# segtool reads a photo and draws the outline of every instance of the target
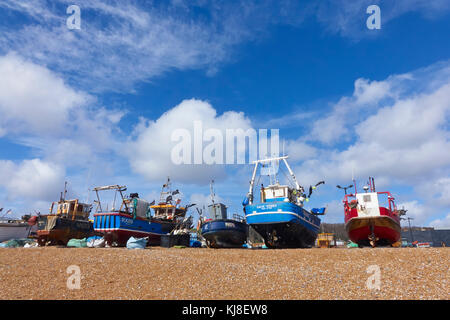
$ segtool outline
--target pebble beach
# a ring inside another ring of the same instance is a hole
[[[432,299],[446,300],[450,298],[450,274],[449,270],[450,252],[449,248],[356,248],[352,249],[340,248],[285,249],[281,250],[253,249],[165,248],[153,247],[142,250],[128,250],[124,248],[83,248],[38,247],[28,248],[0,249],[0,300],[15,299],[81,299],[85,300],[110,299],[190,299],[199,300],[224,299],[261,300],[280,299],[300,300],[337,299]],[[80,289],[68,289],[67,282],[71,274],[66,271],[69,266],[78,266],[80,271]],[[368,287],[369,278],[374,275],[374,264],[379,270],[379,288]]]

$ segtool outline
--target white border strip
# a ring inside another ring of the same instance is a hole
[[[318,228],[321,226],[319,225],[317,225],[301,216],[297,214],[292,212],[281,211],[266,211],[268,212],[255,213],[247,214],[246,217],[251,216],[257,215],[274,214],[288,214],[293,215],[306,222]]]
[[[128,231],[144,233],[158,235],[163,235],[167,233],[159,233],[149,232],[141,230],[130,229],[120,228],[94,228],[95,231],[103,231],[107,232],[114,231]]]

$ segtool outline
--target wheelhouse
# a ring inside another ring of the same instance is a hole
[[[65,218],[69,218],[73,220],[78,219],[88,220],[92,207],[92,205],[88,204],[80,203],[77,198],[72,200],[62,200],[58,202],[53,202],[50,208],[49,213],[52,215],[58,215]]]

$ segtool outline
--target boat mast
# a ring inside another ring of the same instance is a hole
[[[210,187],[210,195],[213,206],[214,206],[214,202],[215,204],[214,200],[215,192],[214,194],[213,188],[214,180],[211,180]]]
[[[122,204],[120,209],[122,209],[122,205],[124,205],[127,212],[128,212],[128,207],[125,201],[124,197],[123,192],[127,190],[126,186],[114,185],[108,185],[110,186],[107,186],[97,187],[92,190],[95,191],[97,196],[97,209],[100,209],[99,213],[100,212],[102,211],[101,203],[99,195],[99,191],[110,190],[115,190],[115,193],[119,192],[121,196],[122,200]],[[114,197],[114,202],[113,206],[115,206],[116,193]],[[108,210],[109,209],[105,210],[108,211]]]
[[[288,164],[286,160],[289,157],[287,156],[281,158],[284,162],[294,182],[297,190],[301,190],[301,188],[293,172]]]
[[[355,189],[355,196],[357,193],[357,189],[356,182],[354,176],[354,168],[352,165],[352,179],[353,185]]]
[[[66,200],[67,188],[67,181],[65,181],[64,194],[63,202],[64,201]]]
[[[95,190],[97,198],[97,205],[96,212],[102,212],[102,209],[100,200],[98,192],[98,189],[95,188],[94,190]],[[97,210],[100,209],[100,211]]]
[[[289,172],[289,173],[295,184],[296,189],[303,192],[303,189],[299,184],[292,170],[286,160],[289,156],[281,156],[283,157],[278,157],[259,160],[253,161],[255,165],[250,183],[249,191],[248,194],[249,204],[253,204],[253,188],[255,180],[258,164],[263,163],[276,161],[283,160]]]
[[[250,185],[248,195],[249,204],[252,204],[253,202],[253,188],[256,175],[257,169],[259,162],[260,161],[254,161],[255,165],[252,176],[250,183]]]
[[[167,183],[165,184],[163,184],[160,197],[160,203],[166,203],[168,195],[170,195],[171,191],[170,184],[170,177],[167,178]],[[167,189],[167,191],[164,190]]]

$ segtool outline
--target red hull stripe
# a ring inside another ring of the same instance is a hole
[[[349,220],[346,224],[346,228],[350,239],[354,242],[358,242],[363,240],[367,240],[370,234],[371,234],[370,225],[373,224],[373,230],[376,237],[387,240],[391,243],[399,241],[401,234],[400,226],[391,218],[387,216],[379,216],[381,217],[367,218],[353,218]]]

